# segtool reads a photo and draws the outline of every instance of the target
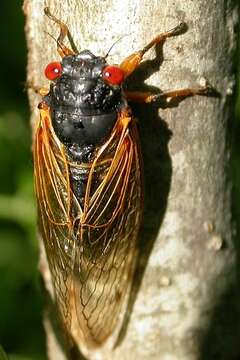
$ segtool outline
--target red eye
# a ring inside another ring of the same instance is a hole
[[[124,78],[124,72],[119,67],[115,66],[106,66],[103,70],[103,76],[104,80],[105,80],[111,84],[115,85],[119,85],[123,82]]]
[[[45,69],[45,76],[50,80],[54,80],[61,76],[62,72],[62,68],[61,63],[57,62],[53,62],[49,64],[48,64]]]

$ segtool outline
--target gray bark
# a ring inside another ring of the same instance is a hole
[[[133,294],[129,306],[130,319],[125,324],[116,348],[110,351],[100,350],[98,354],[89,354],[88,359],[121,360],[127,359],[176,360],[236,359],[240,355],[239,344],[240,324],[236,275],[238,259],[234,243],[236,235],[231,213],[231,183],[229,178],[230,138],[230,126],[232,119],[234,80],[234,58],[236,46],[236,29],[239,13],[233,0],[206,1],[159,0],[153,1],[123,0],[107,1],[67,0],[63,2],[48,0],[51,12],[68,24],[74,39],[79,49],[90,49],[94,54],[104,55],[113,43],[123,35],[127,35],[113,47],[109,61],[117,63],[132,52],[141,48],[158,33],[170,29],[184,19],[190,28],[185,34],[168,40],[163,47],[163,51],[150,51],[145,58],[154,60],[145,64],[129,86],[136,89],[173,89],[196,85],[204,75],[221,94],[221,98],[197,97],[185,99],[175,107],[160,109],[153,105],[133,107],[139,121],[145,170],[145,185],[146,191],[144,224],[140,239],[141,249]],[[29,52],[28,59],[28,79],[38,85],[47,85],[42,73],[46,64],[57,59],[56,45],[45,31],[57,37],[59,29],[43,15],[44,0],[25,0],[24,7],[27,19],[26,29]],[[50,322],[46,319],[49,359],[65,359],[54,337],[54,332],[50,329]],[[30,103],[33,111],[32,124],[36,121],[38,97],[30,91]],[[48,288],[51,281],[46,276],[46,266],[41,267]]]

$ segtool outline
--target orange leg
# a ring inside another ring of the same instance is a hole
[[[149,92],[127,91],[125,93],[126,99],[134,102],[145,103],[149,103],[164,100],[167,102],[169,102],[173,99],[185,98],[186,97],[198,95],[208,95],[212,94],[214,90],[213,89],[209,84],[205,84],[207,85],[197,87],[195,88],[189,88],[179,89],[171,91],[162,92],[158,94],[153,94]]]
[[[144,54],[151,48],[156,45],[160,43],[164,43],[164,42],[167,38],[181,34],[186,29],[187,25],[184,23],[180,23],[179,25],[172,29],[155,37],[153,40],[142,49],[132,54],[123,60],[119,66],[124,72],[125,76],[125,78],[129,76],[139,65],[142,60]]]
[[[49,8],[45,6],[44,11],[45,15],[57,24],[59,25],[60,29],[60,33],[57,39],[57,50],[61,57],[67,56],[68,55],[72,55],[78,52],[68,28],[66,24],[59,20],[53,15],[50,12]],[[70,49],[64,45],[63,40],[64,42],[65,37],[67,37],[71,45],[71,49]]]

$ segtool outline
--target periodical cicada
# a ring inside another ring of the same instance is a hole
[[[57,19],[45,7],[45,14],[60,27],[60,34],[57,40],[57,50],[61,57],[61,62],[52,62],[45,68],[45,75],[51,81],[49,89],[41,94],[45,93],[39,106],[40,116],[36,129],[34,144],[35,187],[38,207],[38,215],[39,231],[44,243],[54,288],[56,302],[64,329],[81,349],[90,349],[100,347],[113,332],[117,325],[121,308],[126,301],[132,281],[138,245],[137,241],[143,205],[142,175],[141,156],[135,119],[128,104],[128,100],[148,103],[155,101],[198,94],[203,95],[208,93],[209,86],[176,90],[157,94],[125,91],[124,83],[126,79],[139,65],[145,53],[156,44],[164,42],[167,38],[181,33],[186,24],[182,23],[175,28],[157,36],[147,46],[124,59],[118,66],[108,64],[105,57],[93,55],[89,50],[77,51],[75,46],[67,47],[64,43],[65,37],[71,38],[68,28],[64,23]]]

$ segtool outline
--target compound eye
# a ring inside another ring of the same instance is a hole
[[[48,64],[45,69],[45,76],[50,80],[54,80],[60,77],[62,73],[62,66],[60,62],[53,62],[49,64]]]
[[[124,73],[122,69],[116,66],[109,66],[111,65],[107,66],[103,69],[103,79],[109,83],[113,85],[120,85],[124,80]]]

